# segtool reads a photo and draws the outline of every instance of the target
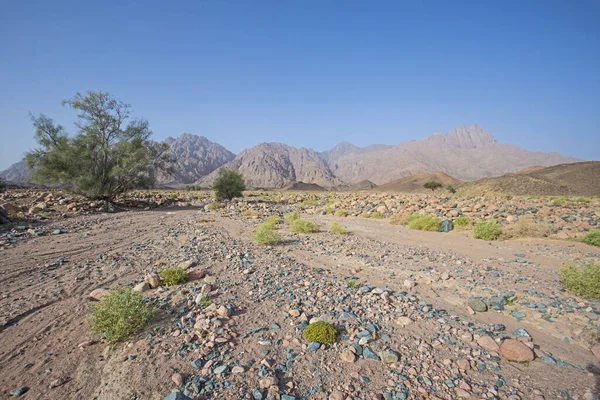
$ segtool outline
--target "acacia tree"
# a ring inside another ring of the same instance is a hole
[[[429,181],[424,184],[424,188],[431,189],[433,193],[436,189],[442,187],[442,184],[439,182],[433,181]]]
[[[77,93],[72,100],[66,100],[61,103],[77,112],[77,134],[70,137],[62,126],[43,114],[31,117],[36,130],[35,137],[41,147],[26,154],[28,166],[34,170],[32,180],[41,183],[61,184],[68,190],[92,199],[112,200],[118,195],[137,187],[148,187],[154,184],[156,168],[168,168],[172,162],[170,154],[162,149],[155,149],[149,139],[151,135],[148,122],[143,119],[130,119],[131,106],[116,100],[108,93],[90,91],[85,94]]]
[[[218,175],[212,187],[215,192],[217,199],[221,200],[225,199],[230,200],[236,197],[240,197],[244,196],[242,192],[246,189],[242,174],[236,170],[223,168],[219,170]]]

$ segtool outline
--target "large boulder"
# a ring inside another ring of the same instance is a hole
[[[526,362],[533,361],[535,356],[533,350],[526,345],[519,341],[512,339],[506,339],[500,346],[499,352],[501,356],[505,358],[510,361],[522,362]]]

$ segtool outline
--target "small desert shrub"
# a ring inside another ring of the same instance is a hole
[[[568,291],[587,298],[600,298],[600,264],[591,262],[581,268],[571,264],[564,265],[559,271],[559,277],[564,287]]]
[[[336,210],[334,215],[337,217],[345,217],[347,214],[346,210],[338,209],[340,210]]]
[[[253,233],[253,238],[256,244],[263,245],[276,245],[281,242],[281,238],[275,230],[273,225],[268,224],[267,222],[262,222],[264,223],[259,224],[257,228]]]
[[[408,216],[405,212],[398,212],[400,213],[393,214],[390,218],[389,220],[390,224],[395,225],[406,225]]]
[[[325,215],[329,215],[334,214],[335,210],[333,207],[326,207],[323,211]]]
[[[169,196],[170,199],[177,199],[177,197],[178,197],[176,193],[171,193]]]
[[[501,227],[494,221],[480,221],[475,224],[472,233],[473,238],[477,239],[488,240],[495,240],[499,239],[502,232]]]
[[[206,208],[211,211],[218,209],[220,207],[220,203],[216,202],[212,202],[208,204],[207,203]]]
[[[406,223],[408,227],[415,230],[419,230],[437,232],[441,223],[441,219],[434,217],[430,215],[420,214],[413,214],[406,218]]]
[[[290,227],[290,230],[295,233],[314,233],[319,231],[319,229],[318,225],[312,222],[300,219],[294,220]]]
[[[370,218],[372,217],[372,213],[368,212],[365,212],[361,214],[361,217],[366,218]]]
[[[315,206],[319,203],[318,202],[316,199],[306,199],[300,203],[300,206],[303,208],[307,208]]]
[[[204,309],[210,306],[212,302],[211,303],[210,297],[208,294],[204,294],[196,302],[198,306],[202,309]]]
[[[432,190],[432,192],[436,190],[438,188],[442,187],[442,185],[440,182],[434,181],[428,181],[430,182],[426,182],[423,186],[424,188]]]
[[[243,177],[239,171],[231,169],[220,169],[212,187],[218,200],[225,199],[230,200],[236,197],[243,197],[243,191],[246,189]]]
[[[272,215],[264,220],[264,222],[260,225],[263,225],[270,228],[271,229],[275,229],[279,223],[280,221],[278,216],[274,215]]]
[[[588,232],[584,238],[583,237],[583,242],[587,244],[600,247],[600,229],[596,229],[596,230]]]
[[[558,205],[556,206],[563,205],[570,199],[567,197],[556,197],[558,198],[553,198],[552,201],[553,205]]]
[[[383,214],[380,214],[382,213],[376,211],[376,212],[371,213],[371,218],[376,219],[382,219],[384,218]]]
[[[358,287],[358,283],[355,279],[351,279],[346,282],[347,287],[351,289],[354,289]]]
[[[501,239],[511,239],[525,237],[537,238],[546,237],[552,234],[552,229],[548,224],[538,223],[529,219],[520,219],[515,223],[507,226],[502,230]]]
[[[298,213],[294,211],[295,212],[290,212],[285,214],[284,216],[284,220],[287,225],[289,225],[294,221],[300,218]]]
[[[452,185],[448,184],[446,186],[446,190],[448,190],[451,194],[455,194],[456,192],[456,190]]]
[[[257,216],[259,214],[256,211],[252,210],[245,210],[240,214],[243,216],[249,217],[253,216]]]
[[[318,321],[308,325],[303,332],[303,337],[309,342],[317,342],[323,344],[329,344],[334,343],[336,338],[337,332],[333,326],[327,322],[323,321]]]
[[[90,305],[90,319],[92,331],[97,334],[103,335],[109,343],[114,343],[127,338],[131,336],[140,330],[151,320],[155,313],[155,307],[144,301],[144,297],[140,294],[127,289],[113,289],[99,302]]]
[[[330,232],[340,234],[347,234],[348,232],[348,231],[336,222],[332,222],[330,225],[329,230]]]
[[[162,281],[165,286],[172,286],[180,284],[187,282],[188,278],[188,274],[183,268],[179,267],[169,267],[160,271],[159,275],[160,275]]]

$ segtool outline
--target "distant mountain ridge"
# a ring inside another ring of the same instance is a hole
[[[299,181],[328,188],[353,187],[356,183],[369,181],[373,184],[381,185],[421,173],[427,174],[442,173],[463,181],[471,181],[487,177],[496,177],[535,166],[544,167],[582,161],[576,158],[564,156],[558,153],[529,152],[525,149],[509,144],[500,144],[491,133],[476,125],[457,127],[447,133],[435,133],[420,139],[394,145],[376,144],[360,148],[348,142],[342,142],[327,151],[317,152],[308,148],[297,148],[281,143],[261,143],[236,155],[219,144],[197,135],[185,133],[176,138],[169,137],[165,140],[177,160],[176,172],[173,177],[159,176],[158,185],[176,186],[188,184],[197,184],[210,188],[220,168],[230,168],[240,170],[249,188],[280,188]],[[31,173],[22,160],[0,174],[9,181],[16,183],[27,182]]]

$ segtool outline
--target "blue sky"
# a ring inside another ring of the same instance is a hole
[[[187,132],[204,135],[235,152],[269,140],[324,150],[345,139],[360,146],[375,143],[394,144],[477,122],[504,143],[511,143],[539,151],[556,151],[586,159],[600,159],[600,3],[596,1],[510,1],[381,1],[287,0],[96,2],[36,1],[2,1],[0,11],[0,170],[20,159],[23,152],[35,146],[29,113],[45,113],[74,132],[72,112],[60,106],[60,100],[72,97],[77,91],[104,90],[133,106],[134,115],[148,119],[157,140]]]

